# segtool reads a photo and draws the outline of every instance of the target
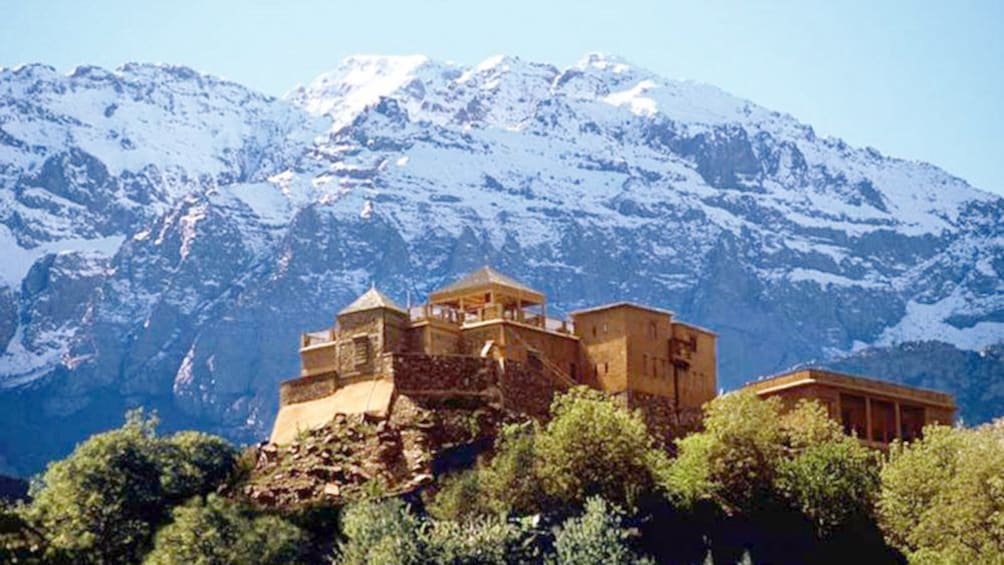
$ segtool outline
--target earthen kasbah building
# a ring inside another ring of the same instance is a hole
[[[301,375],[280,385],[280,408],[270,440],[274,443],[289,443],[299,432],[322,427],[338,414],[359,415],[373,419],[388,418],[399,396],[430,398],[459,402],[465,399],[494,402],[506,408],[532,416],[545,416],[554,394],[580,384],[608,392],[628,407],[639,409],[653,433],[665,442],[699,426],[702,405],[715,397],[717,388],[716,333],[675,319],[669,311],[623,301],[572,312],[566,321],[548,317],[545,295],[486,266],[429,295],[426,304],[403,309],[373,287],[338,313],[333,328],[301,336]],[[889,428],[905,438],[914,432],[915,421],[951,421],[954,409],[949,396],[845,376],[853,380],[770,387],[763,381],[749,385],[759,394],[795,398],[815,395],[827,402],[835,419],[846,413],[859,437],[889,439]],[[877,428],[873,416],[887,422],[886,405],[893,406],[895,419],[884,428]],[[863,424],[856,421],[860,399],[863,403]]]

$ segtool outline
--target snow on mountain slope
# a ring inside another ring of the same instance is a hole
[[[659,305],[720,332],[721,385],[725,387],[811,359],[834,358],[876,345],[935,339],[973,350],[1004,340],[1004,202],[931,165],[900,160],[816,135],[808,125],[706,85],[665,79],[618,58],[593,54],[566,68],[499,55],[471,68],[420,57],[356,56],[279,101],[183,67],[128,64],[113,72],[84,66],[64,75],[39,65],[0,70],[0,390],[0,443],[54,429],[51,439],[26,449],[18,468],[33,469],[130,405],[155,406],[172,423],[206,428],[248,442],[262,435],[274,414],[276,382],[295,374],[297,334],[329,324],[334,313],[373,281],[402,302],[487,262],[546,291],[556,312],[623,298]],[[55,425],[71,416],[85,426]]]

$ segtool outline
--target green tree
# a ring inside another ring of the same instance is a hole
[[[656,446],[640,416],[618,407],[601,392],[580,387],[556,398],[551,408],[552,418],[538,436],[535,445],[538,461],[538,473],[546,493],[552,498],[565,503],[581,503],[591,496],[600,496],[616,504],[632,507],[642,493],[652,491],[656,485],[655,471],[666,457]]]
[[[808,446],[792,458],[782,461],[778,470],[777,487],[780,492],[792,505],[812,521],[819,535],[825,536],[837,528],[859,518],[870,519],[874,502],[879,488],[879,468],[874,453],[853,438],[842,439]]]
[[[183,431],[162,439],[160,460],[163,466],[162,478],[166,495],[178,501],[184,500],[196,493],[206,493],[212,491],[225,482],[235,470],[238,454],[237,450],[224,439],[200,432],[192,431]]]
[[[583,514],[578,517],[568,518],[555,534],[555,554],[550,561],[557,565],[608,565],[650,563],[650,560],[640,558],[631,548],[629,542],[630,536],[628,530],[622,526],[623,514],[618,508],[609,504],[601,498],[594,497],[587,500]]]
[[[334,563],[345,565],[408,565],[426,562],[422,541],[424,525],[419,519],[411,514],[404,503],[396,499],[388,499],[383,501],[371,500],[362,501],[347,507],[342,518],[342,532],[345,539],[338,544]]]
[[[888,461],[881,471],[881,490],[878,503],[879,522],[889,542],[903,551],[914,563],[1004,563],[1004,426],[989,426],[973,429],[927,426],[923,438],[906,444],[897,442],[891,447]]]
[[[581,505],[591,495],[601,496],[617,504],[633,507],[641,494],[654,491],[658,484],[657,478],[669,464],[666,454],[656,446],[639,415],[619,407],[601,392],[580,387],[556,398],[552,405],[550,422],[545,426],[526,424],[506,427],[496,442],[495,456],[472,474],[463,474],[447,480],[429,509],[438,517],[456,519],[471,515],[492,515],[500,513],[523,515],[559,510],[563,507]]]
[[[713,500],[728,513],[748,512],[760,506],[771,497],[778,464],[784,454],[781,421],[781,405],[778,399],[762,400],[752,392],[738,391],[718,397],[705,406],[704,431],[677,440],[678,456],[665,474],[664,478],[667,489],[676,501],[686,507],[700,500]]]
[[[128,413],[126,424],[121,428],[93,436],[81,444],[66,459],[53,463],[32,487],[32,503],[18,512],[25,521],[46,535],[47,559],[65,558],[77,563],[137,563],[148,549],[155,529],[168,515],[171,506],[195,495],[204,494],[216,486],[213,481],[229,472],[233,464],[232,450],[220,440],[201,434],[182,434],[166,440],[155,436],[156,417],[145,417],[141,411]],[[192,456],[192,462],[183,459]]]
[[[825,407],[816,401],[802,400],[794,409],[784,414],[781,420],[781,429],[786,455],[778,464],[775,487],[789,503],[812,521],[819,535],[827,535],[837,528],[857,519],[871,520],[875,501],[879,488],[879,464],[877,453],[865,447],[857,440],[844,434],[839,424],[828,416]]]
[[[282,519],[274,516],[259,516],[235,503],[215,495],[210,495],[204,500],[197,496],[184,505],[176,507],[172,513],[173,521],[159,530],[156,535],[153,548],[143,561],[144,565],[237,565],[253,563],[261,565],[282,565],[296,562],[300,554],[303,537],[299,529]]]

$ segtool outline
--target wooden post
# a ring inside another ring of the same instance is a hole
[[[902,429],[901,418],[900,405],[898,401],[894,401],[895,427],[895,437],[901,439],[902,439]]]
[[[865,396],[866,418],[866,430],[865,439],[872,440],[872,420],[871,401],[870,397]]]

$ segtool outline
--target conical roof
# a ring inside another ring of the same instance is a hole
[[[404,309],[399,306],[392,300],[374,287],[372,287],[360,296],[354,301],[338,313],[339,316],[347,314],[379,308],[385,308],[397,311],[401,313],[407,313]]]
[[[506,275],[502,274],[488,266],[484,266],[480,269],[470,273],[459,280],[430,294],[430,298],[434,300],[439,297],[477,290],[493,285],[503,286],[524,294],[529,298],[543,300],[543,294]]]

